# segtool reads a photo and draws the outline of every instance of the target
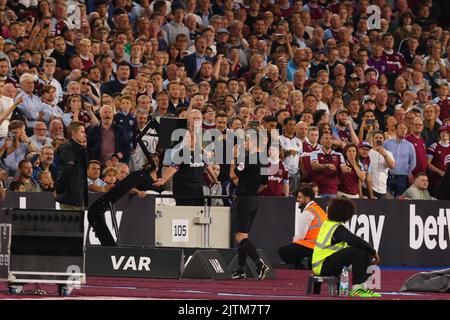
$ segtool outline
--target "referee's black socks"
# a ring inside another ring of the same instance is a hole
[[[254,246],[248,238],[244,238],[239,244],[239,251],[238,249],[239,257],[239,266],[245,266],[246,255],[243,254],[247,253],[257,266],[258,267],[260,267],[263,263],[258,254],[255,247]]]

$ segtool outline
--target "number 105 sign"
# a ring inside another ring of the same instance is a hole
[[[189,220],[185,219],[173,219],[172,222],[172,231],[171,229],[172,235],[172,242],[189,242]]]

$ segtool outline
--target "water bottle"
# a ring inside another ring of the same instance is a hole
[[[342,270],[342,272],[340,276],[339,295],[342,296],[348,296],[349,294],[349,278],[348,269],[345,265]]]

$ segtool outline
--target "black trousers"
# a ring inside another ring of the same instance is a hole
[[[344,266],[348,266],[352,265],[352,285],[360,284],[364,283],[370,276],[367,272],[367,268],[371,265],[372,258],[370,254],[360,248],[352,246],[341,250],[326,258],[322,265],[321,276],[334,276],[338,277],[341,273]]]
[[[176,202],[176,205],[183,206],[204,206],[203,191],[203,183],[188,183],[177,181],[173,181],[173,196]]]
[[[237,196],[237,232],[245,233],[249,233],[258,209],[258,205],[259,201],[257,196]]]
[[[302,268],[301,260],[308,257],[311,262],[313,251],[314,250],[299,244],[295,243],[290,243],[278,249],[280,250],[278,252],[282,260],[287,264],[294,264],[296,268]]]

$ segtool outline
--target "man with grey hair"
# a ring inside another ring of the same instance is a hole
[[[34,144],[36,147],[39,152],[43,146],[46,145],[51,145],[52,143],[52,139],[47,136],[48,130],[47,125],[43,122],[38,122],[34,125],[33,129],[34,135],[30,137],[30,139]]]
[[[26,73],[20,77],[20,82],[21,90],[17,96],[16,100],[21,97],[23,97],[23,102],[19,104],[17,108],[19,109],[24,116],[26,120],[27,129],[28,128],[32,129],[37,122],[43,120],[44,113],[41,99],[37,96],[33,94],[35,87],[34,77],[30,74]]]
[[[113,112],[112,107],[108,105],[103,105],[100,110],[100,114],[101,122],[97,125],[91,127],[88,133],[87,142],[87,147],[90,160],[97,160],[104,162],[109,157],[115,153],[121,161],[126,163],[129,161],[130,151],[130,144],[123,128],[118,125],[113,123]]]

